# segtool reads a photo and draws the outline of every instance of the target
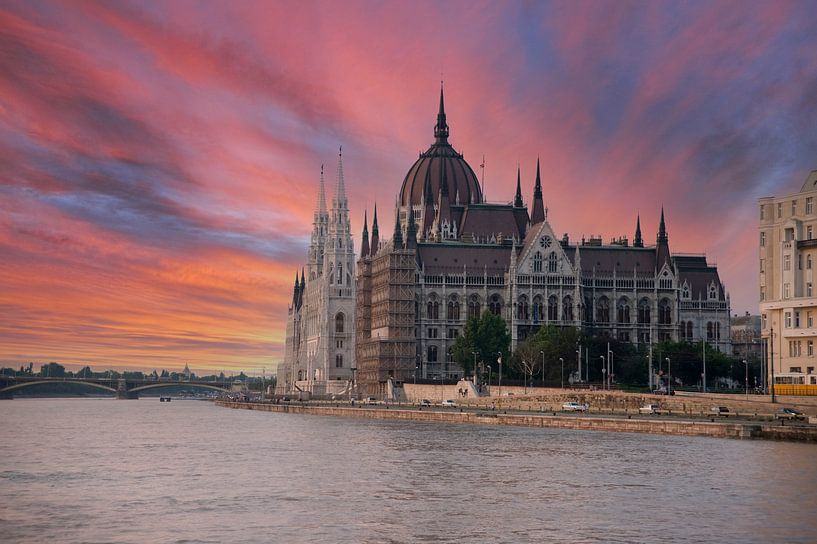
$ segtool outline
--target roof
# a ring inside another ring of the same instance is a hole
[[[475,244],[451,243],[443,242],[441,243],[418,243],[417,252],[419,264],[424,267],[426,274],[461,274],[464,268],[468,270],[482,272],[486,271],[490,275],[503,274],[510,268],[511,245]]]
[[[480,237],[502,234],[505,237],[512,237],[521,238],[527,223],[527,213],[525,209],[515,208],[511,205],[489,204],[471,204],[464,209],[460,223],[460,234],[466,234],[470,233]],[[524,221],[520,227],[520,220]]]
[[[678,270],[679,282],[679,286],[686,282],[690,287],[691,291],[690,295],[693,300],[703,299],[704,300],[708,299],[708,290],[710,285],[714,282],[718,289],[718,300],[725,300],[725,293],[716,267],[709,265],[706,261],[706,257],[702,255],[694,256],[674,256],[673,261]]]
[[[599,246],[579,245],[579,251],[582,270],[612,273],[614,271],[618,274],[632,274],[633,272],[654,274],[656,270],[656,247],[640,248],[610,245],[606,246]],[[576,246],[567,246],[564,250],[572,261],[574,257]]]

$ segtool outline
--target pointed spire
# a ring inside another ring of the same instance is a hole
[[[665,223],[664,212],[663,206],[662,205],[657,241],[659,244],[668,242],[668,240]]]
[[[517,174],[517,184],[515,197],[514,202],[514,206],[519,208],[523,207],[523,203],[521,191],[521,176],[520,167],[518,163]]]
[[[415,249],[417,246],[417,242],[415,216],[413,206],[410,205],[409,208],[407,224],[406,245],[406,249]]]
[[[369,248],[369,239],[367,223],[367,212],[368,211],[364,210],[364,222],[362,236],[361,249],[360,258],[363,259],[369,256],[370,249]]]
[[[373,257],[376,254],[379,248],[379,231],[377,217],[377,208],[375,202],[374,209],[374,213],[372,227],[372,233],[371,240],[370,253]]]
[[[537,158],[536,181],[535,179],[534,195],[533,210],[530,219],[531,224],[534,225],[543,222],[545,219],[545,213],[542,195],[542,191],[540,169],[540,163],[539,158]]]
[[[395,213],[396,217],[394,233],[393,238],[393,246],[395,250],[403,248],[403,242],[399,208],[397,208]]]
[[[322,163],[321,166],[320,180],[318,201],[316,205],[316,216],[325,215],[327,211],[325,193],[324,170],[324,166]]]
[[[347,209],[347,201],[345,193],[345,185],[343,169],[342,154],[342,145],[339,149],[338,161],[336,178],[335,193],[333,197],[333,208]]]
[[[294,308],[297,304],[299,296],[299,283],[297,270],[296,269],[295,281],[293,293],[293,298],[292,302]]]
[[[637,216],[637,222],[634,240],[633,243],[633,247],[643,247],[643,242],[640,223],[640,213]]]
[[[434,135],[436,140],[435,144],[448,144],[447,140],[449,133],[449,128],[446,121],[446,116],[444,106],[443,82],[441,80],[440,100],[439,109],[437,117],[437,122],[434,129]]]

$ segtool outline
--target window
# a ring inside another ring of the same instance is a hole
[[[814,344],[812,340],[808,340],[807,343],[807,356],[812,357],[813,357],[814,353]]]
[[[766,239],[766,234],[765,232],[761,232],[760,235],[760,245],[761,247],[765,247]]]
[[[687,335],[687,339],[691,340],[693,337],[693,325],[691,321],[686,322],[686,328],[687,332],[686,337]]]
[[[522,320],[529,320],[529,307],[527,297],[523,295],[519,299],[517,305],[517,319]]]
[[[336,362],[336,368],[343,368],[343,355],[341,354],[337,354],[335,364]]]
[[[479,297],[476,295],[471,295],[468,302],[468,318],[479,318],[480,314],[480,308]]]
[[[427,333],[428,338],[433,339],[439,338],[438,337],[438,329],[436,328],[429,328],[427,329],[428,335]]]
[[[813,226],[809,225],[809,227],[808,225],[806,231],[807,237],[806,235],[807,240],[812,240],[813,238]]]
[[[665,298],[660,301],[659,306],[659,311],[658,320],[659,324],[663,324],[667,325],[672,324],[672,310],[671,305],[668,299]]]
[[[501,310],[502,304],[499,295],[495,294],[490,297],[489,308],[490,312],[496,315],[501,315]]]
[[[792,228],[786,228],[784,231],[784,241],[792,241],[794,238],[794,229]]]
[[[648,299],[644,298],[639,302],[638,309],[638,324],[650,324],[650,304]]]
[[[806,259],[806,269],[812,269],[812,256],[811,254],[807,254]]]
[[[765,299],[765,287],[761,287],[760,290],[760,301],[764,301]]]
[[[796,215],[797,211],[797,202],[796,200],[792,200],[791,203],[791,215],[794,216]]]
[[[609,302],[607,298],[603,296],[598,299],[596,306],[596,321],[602,323],[608,323],[610,320],[610,315]]]
[[[449,328],[447,332],[447,338],[450,339],[456,339],[459,335],[459,330],[455,328]]]
[[[558,318],[558,309],[557,298],[553,295],[548,298],[548,321],[556,321]]]
[[[436,298],[432,298],[427,304],[427,319],[439,319],[439,303]]]
[[[765,259],[760,259],[760,273],[764,273],[765,271]]]
[[[628,301],[626,297],[622,297],[618,302],[617,309],[617,323],[624,324],[630,324],[630,307]]]
[[[548,273],[557,273],[557,264],[558,258],[555,252],[552,252],[548,257]]]
[[[784,255],[784,260],[783,267],[784,271],[789,271],[791,268],[791,255]]]
[[[791,328],[792,326],[792,316],[791,312],[785,312],[784,317],[785,324],[785,328]]]
[[[806,287],[806,296],[808,297],[812,297],[813,295],[813,289],[812,284],[811,282],[807,282]]]
[[[573,303],[572,296],[566,295],[563,300],[563,311],[562,315],[563,321],[574,321]]]
[[[428,346],[427,351],[427,362],[432,363],[438,362],[437,361],[438,354],[438,350],[437,346]]]
[[[536,252],[533,257],[532,268],[534,273],[542,273],[542,265],[543,261],[541,252]]]
[[[336,315],[335,322],[335,333],[344,333],[344,324],[345,318],[344,313],[340,312]]]
[[[339,262],[337,268],[337,284],[339,285],[343,285],[343,267],[342,263]]]
[[[343,340],[337,340],[336,343],[336,349],[342,349],[343,347]]]
[[[794,311],[794,320],[793,324],[794,328],[799,328],[800,326],[800,312],[801,311],[798,310]]]
[[[813,212],[813,197],[807,197],[805,200],[805,213],[808,214],[812,214]]]
[[[777,206],[777,219],[782,218],[782,203],[778,203]]]
[[[534,323],[537,323],[544,318],[544,307],[541,296],[538,295],[533,298],[533,306],[532,310],[533,314],[533,319]]]
[[[762,222],[765,218],[765,207],[766,206],[762,205],[760,207],[760,219]]]
[[[707,340],[713,340],[714,336],[714,330],[713,323],[711,322],[707,322]]]
[[[762,329],[766,329],[767,327],[767,313],[766,315],[765,313],[761,315]],[[809,320],[810,318],[810,312],[809,314]]]
[[[456,295],[452,295],[448,302],[447,309],[447,316],[448,320],[460,320],[460,308],[458,298]]]
[[[689,299],[690,297],[690,289],[686,282],[682,288],[682,292],[681,295],[683,299]]]
[[[808,328],[812,328],[813,326],[813,321],[812,312],[807,312],[807,326]],[[765,318],[765,313],[764,315],[764,320]],[[765,324],[764,327],[765,329]]]
[[[790,284],[788,283],[784,283],[783,296],[783,298],[790,298]]]

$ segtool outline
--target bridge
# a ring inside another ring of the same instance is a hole
[[[140,392],[161,388],[176,387],[192,387],[223,392],[230,391],[233,382],[225,381],[200,381],[196,380],[184,381],[174,381],[159,379],[145,380],[118,378],[84,378],[70,377],[62,378],[56,377],[20,376],[0,376],[0,399],[6,399],[13,398],[15,392],[35,385],[60,383],[69,384],[78,384],[107,391],[115,394],[117,399],[138,399]]]

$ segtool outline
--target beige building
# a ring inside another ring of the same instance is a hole
[[[779,394],[792,385],[817,385],[815,346],[817,339],[817,298],[814,291],[815,278],[814,268],[817,261],[817,170],[811,172],[799,192],[782,197],[767,197],[759,200],[759,291],[762,337],[766,342],[770,370],[774,373],[776,383],[784,386],[776,389]]]

